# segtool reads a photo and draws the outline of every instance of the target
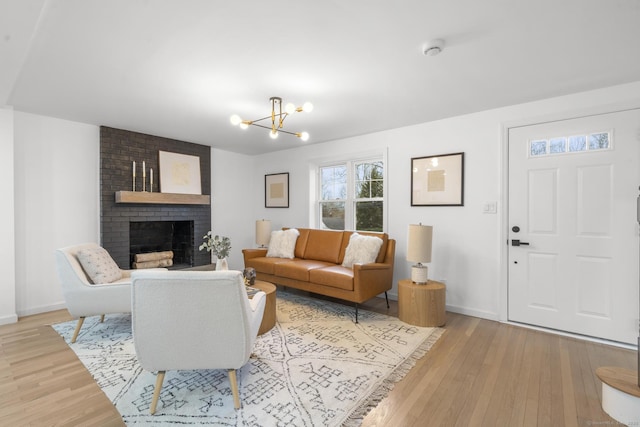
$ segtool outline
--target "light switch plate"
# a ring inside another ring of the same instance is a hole
[[[496,214],[497,212],[497,202],[495,201],[490,201],[488,202],[484,202],[483,207],[483,213],[486,214]]]

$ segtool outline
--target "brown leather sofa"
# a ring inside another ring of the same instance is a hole
[[[372,233],[358,232],[358,234],[380,237],[383,242],[375,262],[368,264],[354,264],[352,268],[342,267],[342,263],[353,231],[340,231],[298,228],[300,233],[296,242],[293,259],[266,257],[267,249],[243,249],[245,268],[250,267],[256,269],[257,279],[314,293],[349,301],[355,303],[355,321],[358,322],[358,304],[374,297],[384,292],[389,307],[387,292],[392,288],[395,250],[395,239],[389,239],[387,233]]]

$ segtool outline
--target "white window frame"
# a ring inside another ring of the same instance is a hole
[[[322,184],[320,172],[321,168],[328,167],[346,165],[347,171],[347,199],[337,199],[336,202],[345,201],[345,230],[355,230],[356,221],[355,216],[355,205],[357,201],[370,200],[372,201],[379,200],[383,201],[383,209],[382,232],[387,232],[388,228],[388,188],[387,155],[386,150],[384,152],[370,153],[356,155],[344,158],[338,158],[331,160],[324,159],[311,165],[312,178],[312,187],[310,205],[310,224],[319,229],[322,228],[321,204],[322,200]],[[383,166],[383,192],[384,196],[381,198],[363,199],[355,197],[355,165],[359,163],[365,163],[368,162],[382,162]]]

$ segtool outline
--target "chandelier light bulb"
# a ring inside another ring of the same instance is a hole
[[[307,132],[303,132],[299,134],[300,139],[305,142],[309,140],[309,133]]]
[[[242,121],[242,119],[237,115],[235,114],[231,116],[230,119],[231,124],[235,126],[235,125],[239,125]]]
[[[296,113],[296,106],[292,103],[287,103],[285,107],[285,110],[287,114],[293,114],[295,111]]]
[[[313,109],[313,104],[310,102],[305,102],[303,105],[302,110],[305,112],[311,112]]]
[[[278,132],[276,131],[271,131],[270,134],[271,139],[277,139],[278,135]]]
[[[239,127],[242,129],[248,129],[249,125],[248,123],[243,121],[243,122],[240,123]]]

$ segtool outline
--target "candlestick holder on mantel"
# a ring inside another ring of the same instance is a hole
[[[142,184],[142,190],[138,192],[148,192],[147,191],[146,186],[146,181],[143,177]],[[136,187],[136,178],[134,175],[132,185],[132,192],[137,192]],[[149,191],[148,190],[149,193],[153,193],[153,180],[150,180]]]
[[[142,161],[142,192],[147,192],[146,187],[146,161]],[[132,161],[132,192],[136,192],[136,161]],[[150,181],[149,192],[153,193],[153,168],[150,168]]]

